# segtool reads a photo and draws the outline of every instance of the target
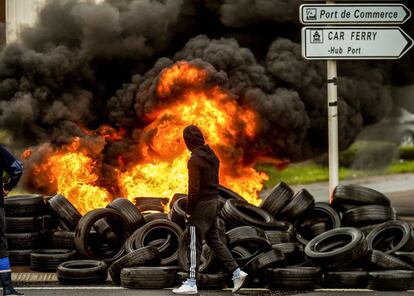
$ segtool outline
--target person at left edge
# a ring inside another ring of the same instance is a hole
[[[17,292],[13,287],[11,277],[11,271],[8,253],[8,246],[5,233],[6,231],[6,225],[4,203],[4,197],[16,186],[20,179],[23,171],[23,164],[18,160],[6,149],[0,145],[0,176],[2,183],[2,190],[0,190],[0,279],[3,289],[3,296],[20,296],[25,294]],[[7,182],[3,184],[3,176],[5,171],[8,174],[9,178]]]

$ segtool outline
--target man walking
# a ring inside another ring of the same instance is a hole
[[[237,263],[226,246],[220,239],[218,228],[217,219],[219,212],[218,195],[219,173],[219,160],[213,151],[205,142],[203,135],[199,128],[192,124],[184,129],[183,136],[187,147],[192,153],[188,163],[189,180],[186,213],[188,222],[186,242],[188,247],[189,277],[179,288],[172,290],[176,294],[197,294],[196,276],[199,266],[203,239],[229,272],[232,272],[234,285],[233,292],[237,292],[243,285],[247,277],[246,273],[241,271]]]
[[[4,203],[4,198],[18,183],[22,174],[23,168],[22,163],[16,159],[13,155],[2,146],[0,144],[0,176],[2,183],[2,190],[0,190],[0,278],[3,289],[3,296],[20,296],[25,294],[17,292],[13,287],[11,277],[11,269],[7,251],[8,247],[7,241],[5,233],[6,227]],[[3,183],[3,176],[5,171],[9,175],[9,180],[5,183]]]

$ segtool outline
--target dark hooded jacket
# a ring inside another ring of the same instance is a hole
[[[212,149],[207,145],[205,145],[204,138],[201,131],[195,126],[190,126],[185,129],[183,134],[185,142],[188,148],[192,153],[188,163],[189,182],[188,187],[188,196],[186,210],[187,214],[191,215],[199,201],[204,200],[214,199],[218,198],[219,170],[219,160]]]
[[[2,182],[3,175],[6,171],[9,176],[9,181],[4,184],[2,183],[4,190],[10,191],[16,186],[19,181],[23,171],[23,167],[22,163],[15,158],[10,152],[0,145],[0,176]],[[2,188],[0,188],[0,207],[4,207],[4,196]]]

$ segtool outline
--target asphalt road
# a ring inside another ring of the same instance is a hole
[[[170,296],[175,295],[169,290],[130,290],[114,287],[78,287],[74,288],[58,287],[43,287],[33,288],[28,287],[18,289],[28,296],[71,296],[75,295],[102,296],[135,296],[139,295],[164,296]],[[384,296],[392,296],[396,295],[401,296],[410,296],[414,295],[414,292],[396,292],[392,291],[388,292],[371,291],[363,290],[351,290],[347,291],[339,290],[328,290],[312,292],[272,292],[260,290],[241,290],[240,293],[233,295],[262,296],[288,296],[292,295],[303,296],[303,295],[310,296]],[[228,296],[233,294],[229,291],[200,291],[199,296]]]
[[[27,288],[22,287],[18,290],[29,296],[81,296],[150,296],[170,296],[175,295],[169,290],[131,290],[114,287],[78,287],[74,288],[58,287],[38,287],[34,288],[26,287]],[[277,292],[273,292],[262,290],[243,290],[236,294],[232,294],[230,290],[222,291],[211,290],[199,291],[199,296],[228,296],[233,295],[256,296],[288,296],[292,295],[303,296],[329,296],[333,295],[338,296],[391,296],[395,295],[402,296],[410,296],[414,295],[414,292],[400,292],[392,291],[386,292],[363,290],[325,290],[310,292],[291,292],[285,291]]]
[[[163,296],[170,296],[174,295],[170,289],[160,290],[131,290],[114,287],[79,287],[73,288],[51,287],[40,287],[32,288],[29,287],[25,288],[15,288],[19,291],[24,293],[28,296],[71,296],[75,295],[102,296],[135,296],[140,295]],[[291,295],[291,293],[287,293],[285,292],[277,294],[262,290],[263,291],[257,290],[253,291],[243,291],[239,294],[233,294],[236,295],[241,295],[250,296],[257,295],[261,296],[282,295]],[[206,290],[204,291],[199,291],[199,296],[228,296],[233,295],[230,290],[226,291]]]

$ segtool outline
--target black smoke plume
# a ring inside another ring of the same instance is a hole
[[[44,159],[50,149],[70,142],[76,135],[88,142],[100,133],[90,135],[84,130],[97,130],[103,123],[125,131],[122,141],[107,141],[98,149],[89,149],[101,161],[102,175],[109,179],[121,156],[126,162],[131,159],[142,129],[149,123],[146,115],[162,105],[161,100],[153,90],[154,85],[163,69],[183,60],[193,62],[210,71],[212,81],[230,92],[238,104],[253,108],[260,116],[260,130],[253,143],[243,147],[245,162],[254,162],[262,157],[300,161],[323,153],[327,150],[326,63],[303,60],[301,55],[298,10],[301,1],[270,0],[108,0],[99,4],[75,0],[50,0],[41,11],[36,25],[23,31],[20,42],[6,45],[0,53],[0,126],[12,135],[14,145],[20,148],[39,145],[26,164],[26,186],[39,187],[30,181],[31,167]],[[380,121],[391,109],[393,104],[392,85],[408,85],[414,83],[412,69],[414,54],[410,53],[401,61],[339,62],[340,147],[347,148],[364,126]],[[410,22],[405,28],[413,34],[413,26]]]

